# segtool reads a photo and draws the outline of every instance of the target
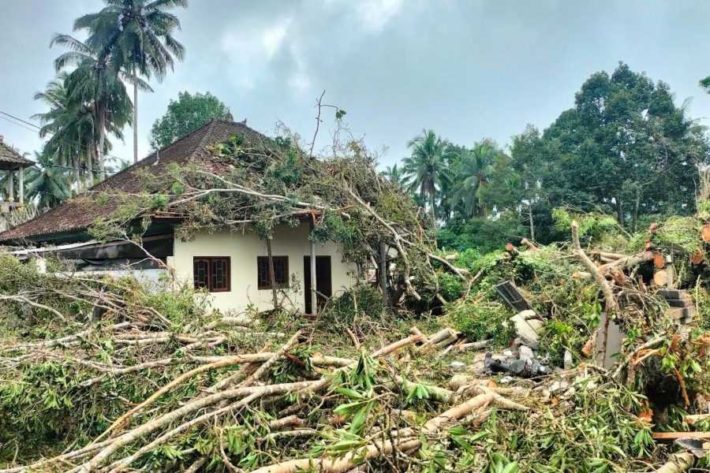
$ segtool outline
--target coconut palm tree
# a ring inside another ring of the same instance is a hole
[[[486,211],[481,198],[484,191],[489,182],[490,176],[493,171],[493,167],[500,153],[495,144],[487,140],[483,140],[471,149],[463,149],[456,162],[456,167],[451,171],[456,175],[452,196],[452,207],[458,208],[465,217],[484,216]]]
[[[45,103],[49,107],[48,111],[34,115],[33,118],[38,119],[42,125],[39,133],[41,138],[48,138],[44,146],[45,155],[51,156],[55,163],[73,170],[73,179],[76,190],[81,190],[83,180],[88,177],[85,170],[92,169],[96,139],[94,120],[93,114],[88,104],[74,99],[67,87],[68,72],[60,72],[57,77],[49,83],[44,91],[35,93],[34,99]]]
[[[55,60],[55,66],[58,72],[72,66],[76,67],[66,76],[65,85],[72,103],[85,105],[91,112],[93,119],[94,133],[97,137],[95,149],[99,177],[103,178],[105,174],[104,156],[110,145],[106,139],[107,133],[111,133],[122,139],[121,130],[131,119],[132,106],[122,79],[129,79],[137,82],[139,86],[147,86],[144,81],[120,72],[115,67],[112,56],[99,54],[90,46],[69,35],[61,34],[54,37],[51,44],[63,45],[69,49]],[[89,172],[91,176],[93,159],[89,159]]]
[[[55,164],[55,160],[53,156],[45,150],[41,153],[35,153],[35,160],[37,165],[28,169],[27,174],[27,180],[25,190],[25,198],[27,202],[33,202],[40,211],[52,208],[71,196],[71,189],[69,171],[67,168]]]
[[[396,164],[392,165],[385,168],[381,175],[394,184],[402,188],[404,188],[407,184],[407,180],[403,169]]]
[[[175,59],[183,59],[185,48],[173,36],[174,31],[180,28],[180,20],[167,10],[177,7],[187,7],[187,0],[105,0],[106,6],[97,13],[85,15],[75,20],[74,30],[86,29],[90,33],[86,43],[99,53],[99,57],[110,56],[115,67],[122,69],[135,79],[140,76],[148,78],[154,75],[161,81],[169,69],[173,70]],[[138,161],[137,127],[138,121],[138,111],[137,107],[139,82],[133,79],[133,117],[134,161]]]
[[[403,170],[408,180],[410,188],[413,192],[418,192],[422,200],[428,202],[429,211],[432,219],[436,220],[436,209],[437,195],[446,176],[446,155],[448,143],[437,136],[433,130],[423,130],[422,134],[410,141],[408,145],[411,150],[411,155],[403,160]]]

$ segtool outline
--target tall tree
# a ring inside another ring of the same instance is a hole
[[[446,178],[446,155],[449,143],[437,136],[433,130],[423,130],[422,134],[411,140],[408,145],[411,150],[411,155],[403,160],[403,169],[409,181],[412,190],[419,193],[420,197],[428,204],[428,209],[433,220],[437,218],[436,209],[439,191]]]
[[[451,162],[451,180],[453,184],[449,197],[453,208],[465,217],[484,216],[492,209],[487,208],[483,200],[485,189],[489,184],[497,160],[501,158],[502,152],[491,140],[483,140],[470,149],[460,147],[455,157]]]
[[[213,119],[219,119],[232,120],[231,112],[225,104],[209,92],[190,94],[187,90],[179,93],[178,100],[170,100],[166,113],[159,119],[154,122],[151,132],[151,145],[156,149],[166,146],[181,137],[191,132]]]
[[[138,161],[138,93],[139,83],[136,79],[140,76],[147,78],[154,76],[161,81],[169,69],[173,71],[175,59],[181,60],[184,56],[185,48],[173,36],[174,32],[180,28],[180,20],[168,11],[174,7],[187,7],[187,0],[105,0],[106,6],[97,13],[82,16],[75,21],[74,30],[87,29],[90,35],[86,42],[99,53],[99,57],[110,56],[115,67],[124,69],[132,77],[133,89],[133,116],[132,120],[133,132],[134,162]]]
[[[511,149],[512,166],[520,178],[521,211],[529,232],[528,238],[532,241],[536,241],[539,235],[539,230],[536,234],[536,215],[541,211],[551,213],[546,204],[545,189],[543,185],[547,171],[547,164],[553,160],[545,154],[543,141],[539,130],[529,125],[524,132],[519,135],[513,137]]]
[[[535,144],[537,156],[526,156],[533,163],[545,163],[539,182],[551,206],[570,205],[583,210],[598,210],[614,213],[620,223],[636,230],[642,215],[692,212],[694,205],[694,183],[698,181],[696,164],[707,161],[708,145],[703,129],[687,117],[684,109],[675,105],[669,87],[661,82],[655,83],[645,75],[632,71],[626,64],[620,64],[612,74],[601,72],[593,74],[582,86],[576,96],[574,108],[564,112],[543,134],[541,143]]]
[[[96,138],[93,113],[89,105],[82,100],[75,100],[68,88],[68,73],[62,71],[55,79],[49,82],[45,90],[35,94],[34,98],[48,106],[48,111],[33,115],[33,118],[38,119],[42,125],[39,134],[41,138],[47,138],[43,150],[43,156],[47,159],[51,159],[55,165],[59,165],[73,170],[73,179],[76,191],[81,189],[83,180],[88,180],[87,170],[91,168],[91,162],[94,158],[94,154]]]
[[[127,76],[113,67],[112,57],[99,54],[90,46],[69,35],[59,34],[54,37],[51,44],[63,45],[70,50],[62,54],[54,61],[57,72],[73,67],[66,77],[65,85],[72,103],[83,104],[91,110],[93,120],[94,132],[97,137],[95,145],[96,160],[99,178],[103,178],[105,174],[104,154],[110,146],[106,139],[107,133],[112,133],[120,138],[123,126],[131,121],[132,106],[123,81]],[[145,82],[136,77],[132,78],[140,86],[148,86]],[[89,173],[93,178],[93,159],[89,159]]]

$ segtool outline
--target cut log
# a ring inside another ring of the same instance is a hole
[[[671,455],[667,463],[666,463],[660,468],[656,470],[656,473],[681,473],[689,470],[693,466],[695,459],[692,453],[684,452]]]
[[[654,432],[652,435],[652,439],[660,441],[672,441],[683,438],[687,439],[710,440],[710,432]]]
[[[658,286],[665,287],[669,282],[669,275],[667,270],[663,269],[662,269],[655,272],[653,278],[653,282]]]
[[[572,238],[574,247],[578,258],[586,268],[593,276],[595,280],[600,287],[604,296],[605,302],[605,308],[608,314],[612,315],[618,312],[618,304],[611,287],[597,267],[589,258],[581,247],[578,231],[578,223],[574,220],[571,225]]]
[[[666,260],[664,255],[662,253],[658,252],[654,252],[653,255],[653,263],[655,268],[657,269],[661,269],[665,268],[666,264]]]
[[[703,242],[708,243],[710,242],[710,223],[705,223],[707,224],[704,224],[701,231],[701,235]]]
[[[691,264],[695,265],[699,265],[703,263],[705,260],[705,256],[704,252],[700,249],[698,249],[691,255],[690,260]]]
[[[698,422],[710,420],[710,413],[706,413],[708,414],[702,414],[688,415],[683,418],[683,421],[688,424],[693,425]]]

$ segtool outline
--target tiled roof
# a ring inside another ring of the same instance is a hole
[[[31,166],[32,162],[24,158],[15,150],[4,142],[0,136],[0,170],[13,170]]]
[[[116,208],[116,202],[100,202],[93,197],[99,192],[114,190],[130,193],[142,192],[143,182],[140,175],[147,171],[154,175],[161,175],[167,172],[168,166],[172,163],[182,164],[195,163],[212,172],[219,173],[224,170],[224,165],[211,157],[208,148],[224,141],[235,135],[240,135],[246,142],[255,145],[265,143],[270,139],[241,123],[218,120],[214,120],[158,151],[151,154],[142,160],[96,185],[84,193],[65,202],[36,218],[0,234],[0,242],[17,241],[28,239],[35,241],[49,240],[54,235],[81,231],[89,227],[97,218],[107,215]]]

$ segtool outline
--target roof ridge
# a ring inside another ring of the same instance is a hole
[[[211,120],[187,134],[182,136],[171,143],[162,147],[152,152],[143,158],[105,179],[93,185],[84,192],[85,193],[93,190],[97,187],[112,180],[116,177],[136,168],[136,167],[147,163],[149,159],[155,156],[159,156],[168,149],[193,136],[207,127],[212,125],[212,120]],[[190,152],[190,156],[192,156],[198,147],[202,144],[202,139],[195,148]]]
[[[207,131],[193,151],[190,154],[188,159],[193,159],[197,153],[205,148],[205,144],[212,135],[214,128],[214,126],[218,119],[212,118],[207,124],[208,128]]]

